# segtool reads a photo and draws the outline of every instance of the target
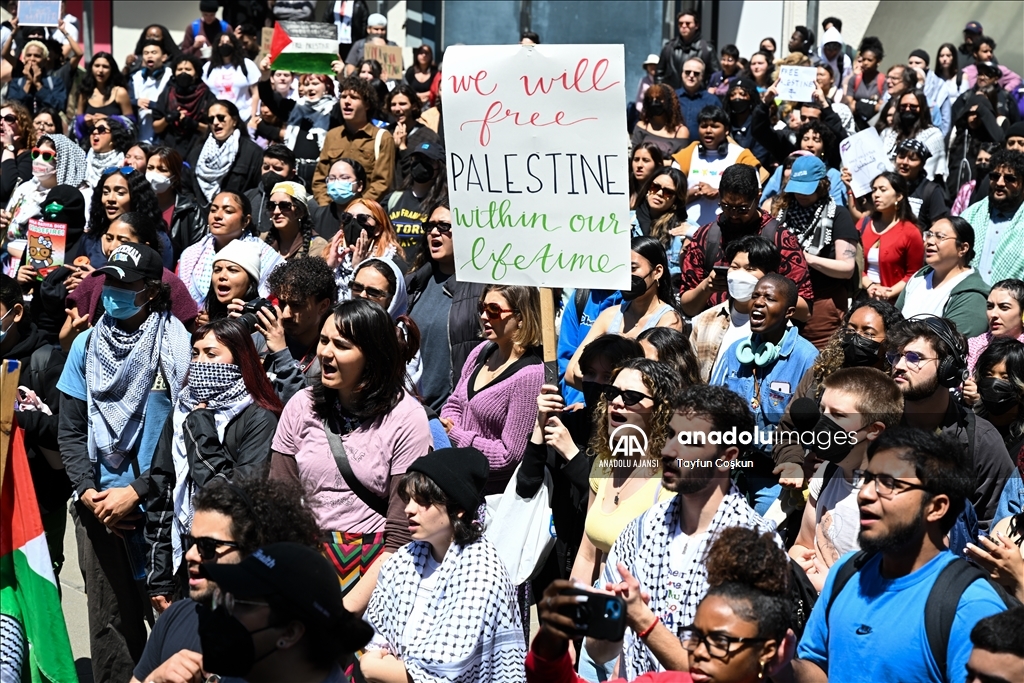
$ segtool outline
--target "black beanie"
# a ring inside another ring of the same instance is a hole
[[[489,464],[487,459],[479,449],[471,448],[447,448],[436,450],[414,461],[408,468],[409,472],[419,472],[427,476],[445,493],[448,498],[472,516],[483,501],[483,493],[489,474]]]
[[[921,59],[925,62],[926,67],[930,65],[930,56],[925,50],[921,49],[915,49],[910,53],[909,57],[917,57]]]
[[[219,9],[219,2],[216,0],[200,0],[200,12],[217,12]]]
[[[1024,121],[1019,121],[1008,128],[1005,136],[1007,140],[1011,137],[1024,137]]]
[[[67,224],[68,231],[66,246],[76,243],[84,231],[86,220],[85,216],[86,206],[84,198],[80,190],[69,185],[58,185],[47,193],[41,208],[41,216],[44,220]]]

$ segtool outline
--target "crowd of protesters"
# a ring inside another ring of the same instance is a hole
[[[323,683],[579,681],[1022,681],[1024,676],[1024,86],[977,21],[966,24],[961,44],[888,56],[877,37],[847,46],[836,16],[747,54],[704,38],[698,13],[680,12],[675,36],[647,59],[622,141],[629,150],[631,286],[621,291],[566,289],[557,302],[557,381],[544,371],[540,290],[459,281],[448,195],[440,60],[423,44],[400,82],[386,80],[364,46],[386,43],[387,20],[360,0],[327,3],[322,17],[310,1],[230,3],[202,0],[180,46],[163,25],[148,26],[121,65],[111,53],[83,54],[75,16],[50,29],[3,24],[0,355],[22,361],[17,405],[54,572],[61,573],[69,509],[86,591],[93,680],[118,683],[236,680]],[[523,580],[499,553],[483,503],[489,493],[526,501],[549,495],[552,546]],[[338,27],[334,75],[290,73],[260,59],[259,29],[276,21],[324,21]],[[840,154],[840,141],[870,127],[877,129],[890,164],[860,197]],[[777,74],[784,65],[816,67],[816,88],[809,102],[781,101]],[[3,680],[30,665],[30,643],[4,620]],[[614,437],[625,425],[644,433],[644,450],[623,454]],[[757,439],[782,432],[814,436],[808,444]],[[526,30],[522,45],[540,45],[541,36]]]

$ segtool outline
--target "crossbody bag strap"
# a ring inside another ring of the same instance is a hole
[[[323,425],[326,436],[337,467],[345,481],[356,496],[364,503],[379,515],[387,518],[388,502],[371,491],[357,478],[352,469],[340,435],[333,431],[325,419]]]

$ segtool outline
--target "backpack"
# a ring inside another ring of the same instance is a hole
[[[590,289],[580,288],[575,290],[574,299],[576,310],[577,326],[581,325],[585,307],[590,295]]]
[[[723,253],[722,248],[722,239],[721,228],[717,220],[711,223],[705,238],[705,260],[704,267],[705,273],[709,273],[716,263],[717,264]],[[759,235],[774,243],[778,225],[776,221],[772,220],[761,229]]]
[[[967,588],[977,580],[987,580],[1009,609],[1020,603],[1005,592],[1002,587],[990,580],[986,572],[960,558],[956,558],[942,569],[929,592],[924,611],[925,629],[932,656],[945,681],[959,680],[963,679],[963,672],[955,672],[952,677],[947,670],[947,656],[950,634],[960,599]],[[828,597],[825,609],[826,626],[832,605],[844,588],[874,554],[859,550],[837,570],[831,593]]]
[[[877,93],[878,91],[880,97],[884,91],[885,80],[882,74],[879,72],[875,78]],[[863,82],[863,75],[859,73],[854,75],[853,93],[850,93],[851,96],[855,96],[856,91]]]

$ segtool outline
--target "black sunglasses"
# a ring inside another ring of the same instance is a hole
[[[272,214],[276,208],[283,213],[290,213],[294,211],[295,207],[294,203],[287,201],[268,201],[269,210]]]
[[[217,114],[210,117],[218,123],[223,123],[227,121],[229,117],[223,114]]]
[[[423,224],[426,235],[436,230],[441,235],[450,234],[452,230],[452,226],[451,223],[443,222],[434,222],[429,221]]]
[[[14,124],[17,122],[17,118],[14,114],[9,114],[2,117],[3,121],[9,124]]]
[[[378,288],[365,286],[358,282],[354,281],[349,284],[350,289],[353,294],[361,294],[365,292],[368,297],[376,299],[386,299],[388,296],[388,292],[378,289]]]
[[[189,534],[182,534],[181,538],[182,542],[183,553],[187,553],[190,548],[194,545],[197,547],[201,560],[205,562],[216,560],[220,555],[226,553],[218,553],[218,549],[222,547],[238,550],[241,546],[237,543],[208,537],[194,537]]]
[[[103,126],[97,126],[93,128],[93,132],[98,134],[103,135],[110,133],[110,128]]]
[[[997,171],[993,171],[989,173],[989,178],[990,182],[998,182],[1001,178],[1007,183],[1014,184],[1018,181],[1018,176],[1008,173],[1001,173]]]
[[[354,215],[347,212],[343,212],[340,217],[342,226],[350,224],[353,220],[360,225],[364,227],[375,227],[372,217],[367,214],[360,214]]]
[[[653,398],[641,392],[633,390],[624,390],[610,384],[603,386],[602,394],[606,400],[610,403],[620,396],[624,405],[629,406],[633,406],[638,404],[645,399],[654,400]]]

